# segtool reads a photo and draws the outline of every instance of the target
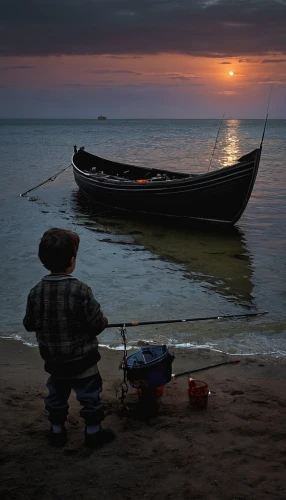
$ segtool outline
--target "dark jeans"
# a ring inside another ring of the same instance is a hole
[[[100,374],[98,373],[89,377],[81,379],[60,379],[50,376],[46,385],[49,391],[48,396],[44,398],[46,411],[49,413],[49,421],[53,424],[62,424],[66,421],[69,407],[68,400],[72,389],[75,391],[77,399],[83,408],[80,411],[80,415],[85,421],[86,425],[94,425],[99,424],[104,418],[104,406],[100,396],[102,389],[102,380]]]

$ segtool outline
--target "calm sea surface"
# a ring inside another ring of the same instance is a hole
[[[146,166],[162,167],[187,172],[207,172],[221,120],[109,120],[102,122],[95,120],[0,120],[1,173],[0,212],[1,235],[0,256],[1,260],[0,291],[0,336],[20,338],[27,343],[35,344],[35,336],[24,331],[22,320],[29,290],[46,273],[37,257],[38,242],[43,232],[53,226],[71,228],[79,233],[81,240],[75,276],[90,284],[110,323],[180,319],[268,311],[268,315],[256,318],[171,324],[130,328],[127,332],[130,344],[145,340],[191,347],[205,346],[232,354],[273,353],[286,356],[286,292],[285,288],[286,208],[285,190],[286,186],[286,120],[268,120],[260,168],[252,196],[244,214],[232,231],[211,231],[164,225],[160,223],[133,219],[102,211],[93,212],[80,195],[70,168],[54,180],[23,197],[18,195],[40,183],[70,164],[74,144],[105,158]],[[221,128],[211,168],[227,165],[240,156],[259,146],[264,126],[264,120],[225,120]],[[119,328],[106,329],[99,341],[114,348],[120,344]]]

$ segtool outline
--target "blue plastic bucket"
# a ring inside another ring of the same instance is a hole
[[[145,387],[155,388],[166,384],[172,379],[172,363],[175,357],[174,354],[169,351],[166,345],[155,345],[151,346],[145,346],[131,355],[127,359],[127,378],[131,385],[138,388]]]

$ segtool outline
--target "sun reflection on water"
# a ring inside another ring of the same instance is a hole
[[[235,163],[241,154],[239,146],[239,120],[228,120],[225,122],[222,147],[222,152],[220,156],[220,164],[221,168]]]

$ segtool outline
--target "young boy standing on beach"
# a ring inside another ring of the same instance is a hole
[[[85,442],[88,447],[93,448],[113,440],[115,434],[110,430],[102,429],[101,423],[104,418],[103,403],[99,397],[102,390],[102,380],[96,363],[100,360],[97,337],[107,326],[108,321],[101,311],[100,304],[96,301],[90,288],[85,284],[72,276],[76,264],[76,260],[80,239],[78,235],[72,231],[56,228],[52,228],[44,233],[39,245],[38,256],[45,268],[49,270],[50,274],[44,277],[37,285],[33,287],[28,295],[26,313],[23,323],[27,331],[36,333],[40,353],[45,362],[45,369],[50,375],[47,384],[49,393],[45,398],[45,406],[51,425],[49,436],[49,441],[52,446],[59,447],[65,444],[67,437],[65,423],[68,413],[68,399],[73,388],[77,398],[82,407],[80,414],[85,420]]]

